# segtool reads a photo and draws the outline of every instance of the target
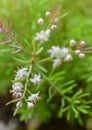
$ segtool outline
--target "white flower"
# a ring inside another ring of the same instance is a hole
[[[53,60],[53,67],[57,67],[61,65],[62,61],[60,58],[57,58]]]
[[[21,92],[21,88],[19,87],[15,87],[13,90],[17,92]]]
[[[41,32],[37,33],[35,39],[38,41],[44,42],[49,40],[50,32],[50,30],[48,28],[46,31],[42,30]]]
[[[22,94],[19,90],[19,92],[14,90],[10,90],[10,94],[11,93],[13,97],[18,98],[18,97],[22,97]]]
[[[12,88],[15,89],[17,87],[23,88],[23,84],[21,82],[17,82],[12,84]]]
[[[17,83],[13,83],[12,86],[12,90],[10,90],[10,93],[12,93],[12,96],[16,98],[23,96],[22,95],[21,88],[23,88],[23,84],[20,82],[15,82]]]
[[[61,49],[60,48],[56,46],[52,46],[52,48],[47,51],[51,54],[51,58],[55,58],[60,56]]]
[[[66,48],[65,47],[61,48],[60,56],[61,58],[65,58],[69,52],[70,51]]]
[[[38,100],[39,98],[39,91],[38,93],[32,94],[30,94],[32,95],[28,97],[28,101],[33,101],[34,102]]]
[[[34,85],[36,85],[41,82],[41,75],[39,74],[35,74],[34,77],[29,79],[33,84],[34,82]]]
[[[63,47],[61,48],[56,46],[52,46],[52,48],[47,51],[49,52],[51,57],[53,60],[53,67],[56,67],[61,65],[63,61],[68,61],[72,60],[72,55],[70,58],[69,50],[67,48]]]
[[[26,76],[28,75],[28,70],[27,72],[28,68],[21,68],[23,69],[18,69],[18,72],[17,70],[15,80],[22,79]]]

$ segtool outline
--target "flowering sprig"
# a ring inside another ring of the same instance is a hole
[[[57,17],[57,15],[59,11],[58,9],[57,9],[54,14],[50,14],[52,13],[48,11],[45,13],[46,18],[49,19],[49,23],[50,23],[45,30],[41,30],[40,32],[36,33],[35,40],[37,41],[44,42],[48,41],[51,33],[51,31],[53,31],[57,29],[57,23],[59,22],[60,18]],[[42,18],[40,18],[37,20],[37,24],[41,26],[44,26],[45,22],[46,21]],[[65,15],[66,15],[66,14],[65,13]]]
[[[40,95],[40,91],[38,90],[37,92],[37,86],[39,89],[38,85],[41,83],[42,79],[41,75],[39,72],[38,68],[42,71],[46,69],[42,66],[40,66],[40,63],[46,62],[49,64],[52,59],[53,63],[53,68],[58,67],[65,62],[69,62],[73,60],[74,60],[74,55],[78,56],[81,59],[85,57],[86,53],[92,50],[92,47],[87,48],[86,46],[86,42],[84,41],[82,41],[77,44],[77,43],[74,39],[70,40],[68,47],[63,46],[63,47],[52,45],[51,49],[49,49],[46,51],[47,55],[50,54],[51,55],[44,58],[43,56],[42,60],[40,56],[39,58],[39,54],[43,54],[44,44],[42,46],[41,42],[42,43],[49,41],[50,36],[52,31],[56,30],[58,28],[57,23],[59,22],[60,18],[64,17],[67,14],[65,14],[59,18],[58,19],[57,14],[59,10],[57,9],[55,13],[53,15],[52,13],[48,11],[45,13],[46,19],[47,19],[49,20],[49,24],[44,30],[40,30],[40,31],[36,33],[34,40],[33,40],[31,45],[29,44],[28,44],[31,49],[28,53],[26,49],[21,47],[22,46],[10,45],[10,46],[18,49],[17,51],[18,53],[21,48],[23,48],[21,49],[31,57],[31,60],[30,57],[28,63],[29,69],[28,67],[22,68],[17,68],[19,69],[15,72],[15,76],[13,81],[12,82],[12,90],[10,90],[10,92],[12,95],[14,99],[15,100],[10,101],[7,105],[11,103],[16,102],[16,108],[14,114],[15,115],[18,110],[23,108],[23,103],[26,102],[26,108],[31,109],[33,109],[37,101],[38,101],[41,99],[39,95]],[[37,20],[37,24],[44,27],[45,21],[43,18],[40,18]],[[49,80],[48,81],[45,74],[46,81],[50,82]],[[62,77],[58,77],[58,80],[61,80],[61,78]],[[59,75],[57,73],[54,78],[56,77]],[[50,83],[52,87],[53,86],[54,86],[52,82],[52,84]],[[52,81],[56,83],[55,79]],[[33,91],[32,92],[32,87],[35,90]],[[36,43],[37,40],[40,43]],[[73,87],[68,88],[71,90],[72,88]],[[36,68],[38,64],[38,66],[40,67]],[[60,74],[59,76],[62,74],[60,72]],[[52,78],[51,76],[50,81]],[[34,71],[37,70],[37,72]],[[24,62],[26,63],[25,60]],[[65,91],[64,92],[65,94]]]
[[[14,102],[18,102],[16,104],[16,109],[14,113],[14,115],[16,114],[17,110],[22,108],[23,99],[24,100],[25,100],[27,108],[30,109],[32,109],[35,103],[40,99],[39,94],[39,92],[35,93],[35,94],[30,91],[30,85],[29,87],[30,82],[33,83],[33,86],[38,85],[41,81],[41,75],[34,74],[34,78],[30,78],[31,71],[32,69],[32,64],[29,69],[29,70],[28,72],[28,68],[18,68],[17,72],[16,70],[15,79],[11,82],[13,82],[12,85],[12,90],[10,90],[10,92],[15,99],[7,103],[7,105]],[[30,96],[25,96],[28,95]]]
[[[48,50],[48,54],[49,52],[50,54],[51,59],[53,59],[53,67],[59,67],[63,62],[72,61],[73,59],[73,55],[76,54],[80,59],[85,58],[85,54],[90,51],[92,50],[92,48],[91,47],[87,48],[85,48],[86,44],[86,42],[84,41],[79,42],[78,46],[77,44],[76,46],[76,41],[75,40],[71,40],[68,47],[67,48],[65,47],[59,48],[61,47],[56,46],[52,46],[52,48]]]

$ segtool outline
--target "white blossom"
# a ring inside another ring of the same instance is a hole
[[[23,84],[20,82],[15,82],[17,83],[13,83],[12,86],[12,90],[10,90],[10,93],[12,93],[12,96],[16,98],[23,96],[22,95],[21,88],[23,88]]]
[[[47,51],[52,55],[50,55],[52,59],[53,58],[65,58],[69,52],[70,51],[66,48],[65,47],[61,48],[56,46],[52,46],[52,48]]]
[[[34,94],[30,94],[32,95],[28,97],[28,101],[30,101],[34,102],[38,100],[39,98],[39,92],[38,92]]]
[[[34,85],[36,85],[41,82],[41,75],[39,74],[35,74],[34,77],[29,79]]]
[[[21,88],[19,87],[15,87],[13,90],[17,92],[21,92]]]
[[[51,58],[55,58],[60,56],[61,49],[60,48],[56,46],[52,46],[52,48],[47,51],[51,54],[51,56],[50,54]]]
[[[22,79],[26,76],[28,75],[28,70],[27,72],[28,68],[21,68],[23,69],[18,69],[18,72],[17,70],[15,80]]]
[[[36,34],[35,40],[43,42],[45,42],[49,40],[50,32],[50,30],[48,29],[45,31],[43,30]]]
[[[10,90],[10,94],[11,93],[13,97],[18,98],[18,97],[22,97],[22,94],[20,90],[19,92],[14,90]]]
[[[23,88],[23,84],[20,82],[16,82],[12,84],[12,87],[13,89],[17,87]]]
[[[63,47],[64,48],[61,48],[60,56],[61,58],[65,58],[67,55],[68,53],[69,55],[69,50],[67,48]]]
[[[58,67],[60,64],[61,66],[62,60],[59,58],[57,58],[53,60],[53,67]]]

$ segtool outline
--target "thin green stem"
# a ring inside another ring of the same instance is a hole
[[[27,77],[26,78],[25,89],[24,87],[23,99],[25,96],[25,92],[26,94],[28,84],[29,76],[31,72],[32,69],[32,65],[30,65],[29,71]]]
[[[11,101],[5,104],[8,105],[15,102],[19,101],[23,98],[21,97],[22,98],[18,98]]]

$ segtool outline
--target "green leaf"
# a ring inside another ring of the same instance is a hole
[[[38,55],[43,51],[44,47],[42,47],[37,51],[36,55]]]
[[[12,58],[18,62],[23,63],[29,63],[29,61],[28,60],[20,59],[16,57],[14,57]]]
[[[38,64],[36,64],[37,68],[46,73],[48,72],[44,67]]]

